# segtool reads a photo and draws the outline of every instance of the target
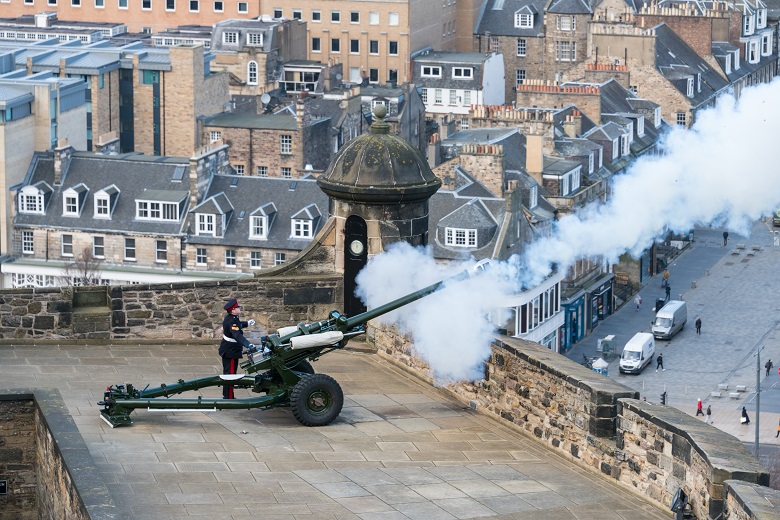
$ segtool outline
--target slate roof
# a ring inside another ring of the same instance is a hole
[[[558,14],[592,14],[593,12],[592,8],[586,0],[551,0],[547,7],[546,12]]]
[[[661,23],[653,28],[656,35],[656,66],[660,73],[669,80],[678,91],[687,96],[687,77],[693,77],[696,84],[697,74],[701,73],[702,79],[700,92],[694,84],[694,94],[689,99],[693,108],[709,103],[721,91],[729,86],[729,83],[665,24]]]
[[[488,0],[475,23],[475,33],[482,35],[489,33],[493,36],[511,36],[544,37],[544,7],[548,0]],[[514,13],[524,8],[524,7],[535,13],[533,28],[518,28],[514,26]],[[496,9],[497,4],[501,5],[501,9]]]
[[[210,127],[261,129],[284,130],[294,131],[298,129],[296,118],[287,111],[283,111],[277,114],[256,114],[246,111],[238,111],[236,112],[225,112],[204,118],[203,126]]]
[[[190,211],[187,222],[190,231],[188,244],[221,244],[227,246],[239,246],[300,251],[310,243],[310,239],[291,238],[291,218],[313,219],[313,236],[324,226],[329,214],[329,198],[317,185],[316,180],[310,177],[299,179],[285,179],[269,177],[254,177],[234,175],[215,175],[206,191],[201,205]],[[219,208],[228,217],[223,237],[195,235],[196,226],[195,213],[208,213],[211,208]],[[249,239],[251,216],[261,213],[270,215],[270,223],[266,240]]]
[[[149,199],[165,193],[169,201],[188,201],[189,185],[186,174],[181,181],[173,181],[177,168],[189,169],[189,159],[183,158],[145,156],[137,154],[125,154],[113,156],[95,154],[88,152],[74,152],[61,185],[54,185],[54,160],[52,152],[36,152],[24,181],[20,185],[33,185],[42,181],[51,186],[53,192],[43,215],[16,213],[14,224],[23,227],[45,227],[61,229],[75,228],[90,232],[140,233],[171,235],[179,235],[187,211],[180,211],[179,220],[170,222],[136,220],[136,199]],[[81,184],[90,189],[79,217],[63,216],[63,191]],[[96,192],[114,185],[120,192],[110,219],[94,218],[94,196]]]

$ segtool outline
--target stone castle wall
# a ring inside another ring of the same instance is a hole
[[[8,479],[8,495],[0,495],[0,520],[34,520],[38,518],[36,503],[36,476],[35,407],[33,399],[22,399],[11,401],[0,401],[0,474],[4,480]]]
[[[476,382],[460,382],[447,389],[470,405],[536,439],[548,448],[593,471],[598,472],[667,510],[677,489],[682,488],[689,493],[689,502],[696,518],[718,518],[721,513],[729,512],[724,518],[759,518],[746,511],[744,492],[748,497],[755,492],[733,487],[731,503],[726,504],[725,480],[738,478],[743,485],[754,484],[764,492],[780,499],[780,493],[769,489],[769,474],[737,439],[674,408],[640,401],[637,392],[586,368],[537,344],[512,338],[494,340],[491,357],[486,361],[484,379]],[[370,340],[380,347],[380,354],[424,379],[428,379],[428,365],[416,355],[408,338],[389,328],[381,326],[369,330]]]

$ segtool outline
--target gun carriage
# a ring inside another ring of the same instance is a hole
[[[368,321],[421,299],[441,289],[450,283],[464,280],[484,270],[489,262],[483,261],[465,271],[362,313],[348,317],[333,309],[325,320],[281,328],[276,333],[263,337],[260,345],[246,351],[248,359],[239,365],[246,373],[230,375],[214,375],[188,380],[180,379],[174,383],[140,389],[129,383],[112,385],[106,389],[103,400],[99,401],[101,418],[112,427],[133,424],[129,414],[135,409],[178,411],[208,411],[257,408],[266,409],[283,406],[290,406],[295,417],[302,424],[308,426],[321,426],[329,424],[340,414],[344,399],[343,391],[337,381],[328,375],[315,373],[311,363],[324,354],[343,348],[349,340],[365,333]],[[229,384],[260,395],[254,397],[231,399],[203,397],[172,397],[186,392]]]

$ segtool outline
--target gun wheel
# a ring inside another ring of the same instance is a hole
[[[342,389],[336,380],[325,374],[313,374],[304,376],[293,388],[290,397],[290,403],[293,414],[300,423],[306,426],[324,426],[333,421],[340,413],[343,406],[344,398]]]

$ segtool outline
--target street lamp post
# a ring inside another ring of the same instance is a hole
[[[759,459],[759,451],[760,413],[760,398],[761,386],[760,388],[761,375],[760,352],[764,347],[760,347],[756,353],[757,362],[756,383],[756,401],[755,424],[755,455],[758,461]]]

